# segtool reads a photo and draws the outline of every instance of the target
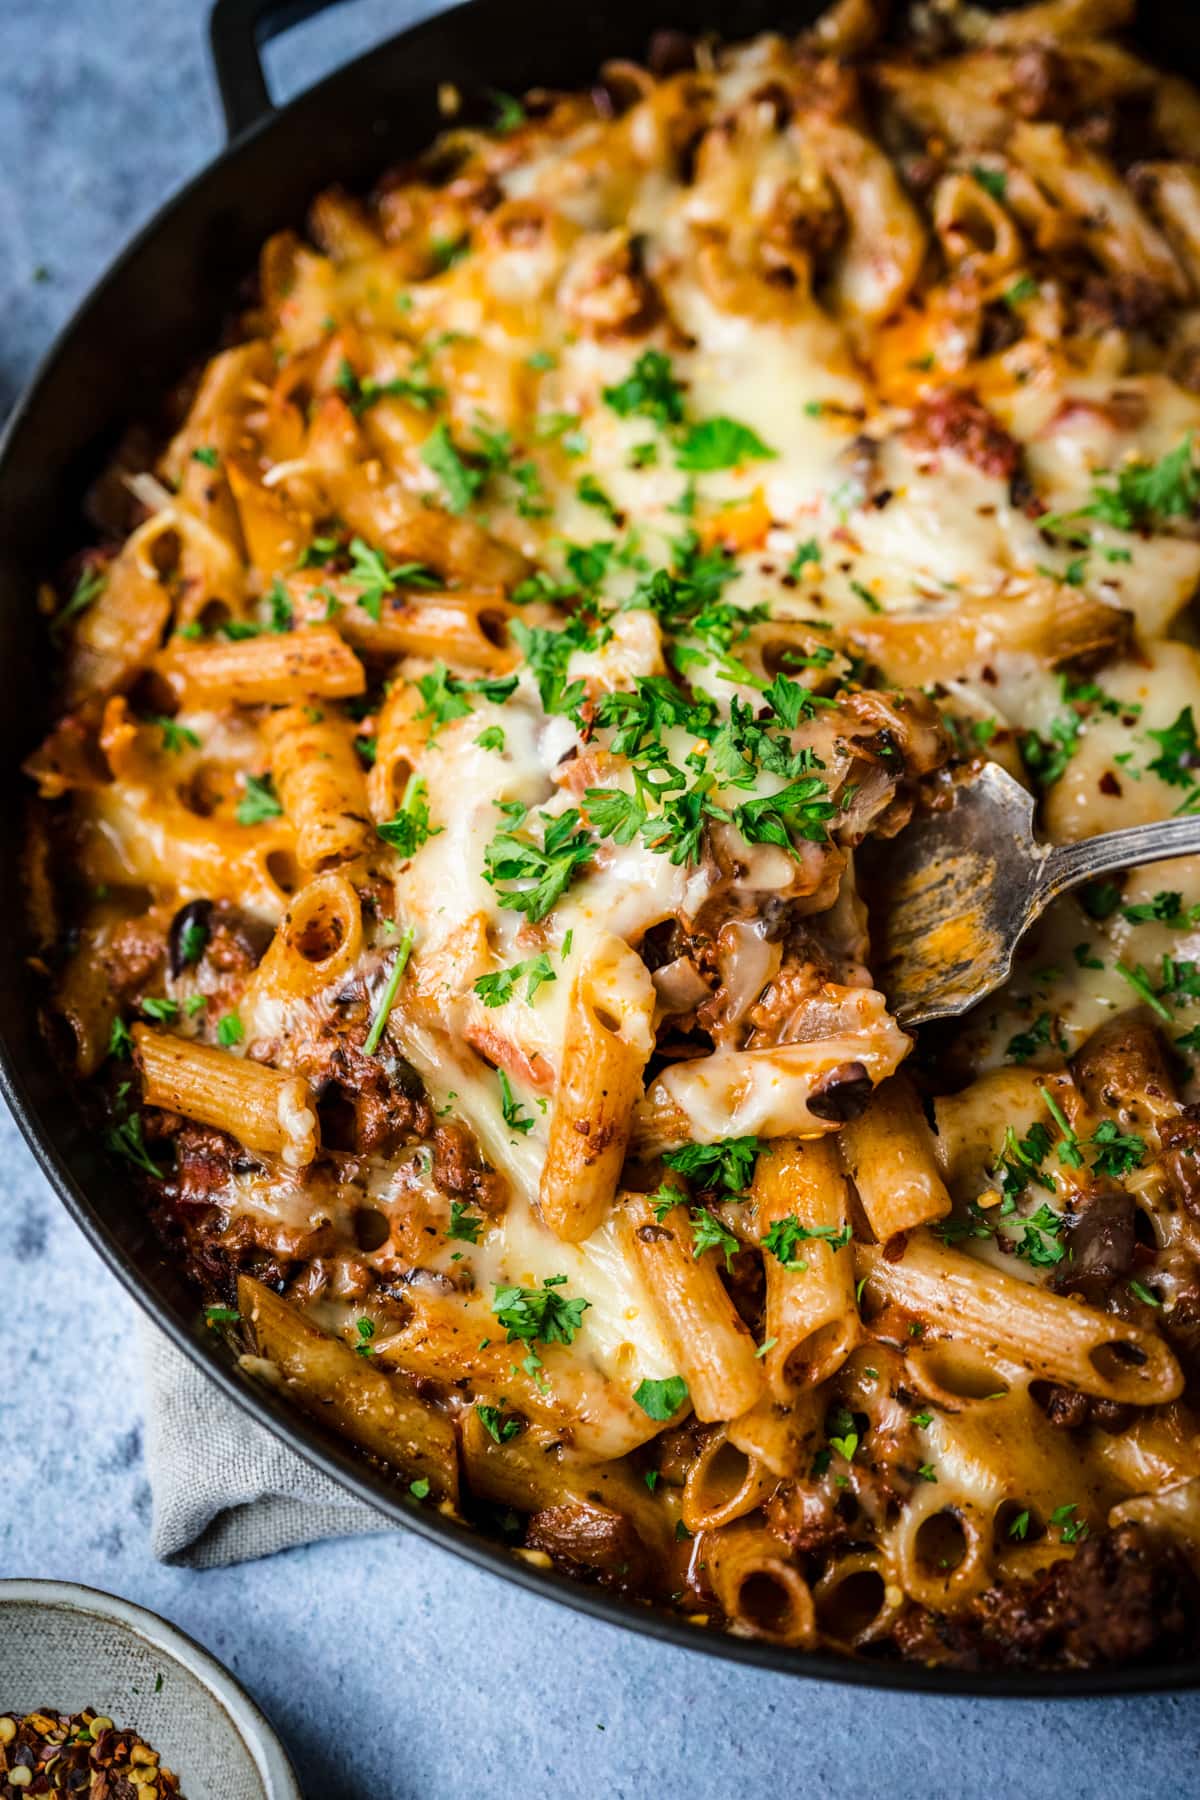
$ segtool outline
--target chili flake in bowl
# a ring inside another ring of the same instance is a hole
[[[67,1794],[82,1800],[150,1800],[171,1795],[183,1800],[176,1774],[161,1764],[159,1753],[134,1732],[117,1728],[113,1719],[90,1708],[71,1715],[42,1710],[21,1714],[0,1714],[0,1792],[3,1796]]]

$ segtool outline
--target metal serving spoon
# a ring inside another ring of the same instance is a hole
[[[1084,882],[1134,866],[1200,852],[1200,816],[1191,815],[1126,828],[1057,847],[1037,843],[1033,833],[1034,798],[997,763],[989,763],[957,785],[953,804],[943,812],[923,814],[888,843],[879,846],[873,873],[876,976],[898,1021],[907,1028],[963,1013],[997,988],[1009,976],[1017,944],[1053,899]]]

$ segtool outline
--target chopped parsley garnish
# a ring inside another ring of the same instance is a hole
[[[177,754],[189,747],[199,749],[201,742],[199,735],[189,727],[181,725],[173,718],[167,716],[149,715],[146,722],[157,727],[161,732],[163,747],[168,753]]]
[[[761,1242],[763,1250],[774,1256],[784,1269],[802,1272],[808,1268],[808,1262],[796,1254],[797,1246],[806,1242],[822,1242],[835,1252],[847,1246],[853,1237],[849,1224],[839,1228],[829,1225],[807,1227],[791,1214],[775,1221],[763,1235]]]
[[[663,1163],[702,1189],[713,1189],[728,1195],[740,1195],[751,1185],[758,1157],[766,1150],[766,1141],[751,1135],[721,1140],[707,1144],[691,1143],[663,1153]]]
[[[1161,1308],[1162,1302],[1154,1293],[1137,1280],[1131,1279],[1128,1283],[1129,1290],[1141,1303],[1157,1308]]]
[[[659,350],[647,350],[639,356],[630,374],[623,382],[603,389],[603,399],[610,408],[622,417],[641,416],[649,418],[664,426],[682,423],[684,416],[683,389],[673,375],[670,359]]]
[[[569,1298],[558,1290],[568,1281],[565,1274],[545,1278],[540,1289],[511,1285],[495,1285],[492,1309],[499,1323],[506,1328],[506,1343],[516,1342],[570,1345],[581,1328],[584,1313],[592,1304],[584,1298]]]
[[[140,1114],[134,1114],[107,1129],[104,1140],[107,1148],[123,1157],[145,1172],[156,1178],[161,1178],[162,1170],[154,1161],[147,1150],[144,1137],[143,1122]]]
[[[451,1200],[450,1221],[445,1234],[447,1238],[466,1242],[473,1245],[478,1243],[479,1234],[484,1222],[482,1216],[471,1213],[463,1203],[457,1200]]]
[[[205,1323],[210,1329],[220,1324],[230,1324],[239,1322],[241,1317],[239,1309],[225,1305],[216,1304],[205,1306]]]
[[[526,122],[528,115],[525,107],[520,99],[502,90],[490,89],[487,94],[494,110],[492,129],[501,135],[507,135]]]
[[[231,1048],[239,1044],[244,1040],[245,1032],[243,1022],[237,1013],[227,1013],[220,1018],[217,1029],[217,1041],[222,1048]]]
[[[1115,965],[1116,971],[1145,1003],[1164,1020],[1170,1020],[1171,1014],[1155,990],[1151,979],[1143,965],[1139,964],[1132,968],[1119,959]]]
[[[107,1055],[115,1057],[128,1057],[133,1051],[133,1041],[131,1033],[119,1016],[112,1020],[107,1047]]]
[[[734,468],[748,461],[775,459],[777,453],[765,444],[752,429],[728,417],[716,416],[691,425],[676,446],[676,466],[686,471],[700,472]]]
[[[54,616],[50,626],[51,635],[57,638],[64,626],[94,603],[107,585],[107,574],[93,569],[87,569],[80,575],[70,596]]]
[[[498,1070],[498,1077],[501,1099],[501,1110],[504,1121],[512,1129],[525,1135],[533,1129],[535,1121],[531,1116],[526,1115],[523,1107],[514,1096],[508,1076],[504,1070]]]
[[[1160,890],[1154,894],[1150,902],[1121,907],[1122,917],[1131,923],[1150,922],[1160,922],[1175,930],[1183,930],[1195,925],[1200,917],[1200,906],[1183,907],[1182,894],[1177,891]]]
[[[990,197],[999,202],[1005,201],[1007,186],[1007,177],[1004,171],[990,169],[977,163],[972,166],[971,173],[976,182]]]
[[[375,1335],[376,1329],[374,1321],[365,1317],[361,1317],[355,1321],[356,1332],[358,1340],[353,1347],[356,1354],[362,1357],[369,1357],[373,1352],[372,1341]]]
[[[1041,1050],[1052,1046],[1065,1054],[1067,1045],[1061,1034],[1054,1036],[1054,1022],[1049,1012],[1040,1013],[1027,1030],[1016,1034],[1009,1040],[1004,1054],[1019,1065],[1027,1062]]]
[[[507,1443],[522,1430],[521,1420],[514,1416],[504,1417],[501,1408],[478,1402],[475,1409],[481,1424],[497,1444]]]
[[[809,538],[798,546],[788,565],[787,574],[791,576],[799,576],[802,570],[809,564],[820,564],[823,555],[816,538]]]
[[[172,999],[156,997],[146,997],[140,1004],[142,1013],[148,1018],[160,1023],[172,1023],[178,1018],[179,1008],[177,1002]]]
[[[364,1055],[374,1055],[384,1032],[403,976],[409,961],[415,937],[415,928],[410,925],[405,930],[398,945],[395,959],[363,1046]]]
[[[1160,730],[1147,727],[1145,735],[1159,744],[1159,754],[1146,764],[1148,771],[1156,774],[1169,785],[1191,788],[1195,786],[1200,772],[1200,753],[1192,709],[1190,705],[1183,708],[1171,725]]]
[[[584,474],[576,484],[576,494],[581,502],[602,512],[613,524],[619,524],[621,519],[620,512],[611,498],[592,474]]]
[[[1087,1523],[1074,1517],[1078,1510],[1078,1503],[1067,1503],[1056,1508],[1049,1517],[1048,1525],[1060,1527],[1061,1542],[1069,1544],[1084,1540],[1089,1534],[1089,1527]]]
[[[192,452],[192,460],[214,470],[219,466],[219,455],[214,446],[198,446]]]
[[[417,678],[416,685],[424,703],[415,716],[420,720],[430,719],[430,740],[447,723],[470,714],[471,698],[477,695],[495,703],[502,703],[512,695],[518,684],[517,675],[463,679],[450,672],[445,663],[438,661],[429,672]]]
[[[431,827],[427,796],[427,786],[423,778],[413,775],[408,780],[399,806],[391,818],[376,825],[377,835],[402,857],[412,857],[432,836],[440,835],[444,827]]]
[[[720,1250],[724,1256],[727,1270],[731,1265],[732,1257],[738,1252],[739,1246],[737,1238],[725,1228],[719,1219],[709,1209],[696,1207],[691,1209],[689,1216],[692,1233],[693,1255],[697,1260],[705,1251],[714,1248]]]
[[[580,829],[580,813],[572,807],[560,814],[538,813],[544,829],[541,847],[511,828],[498,832],[485,849],[484,877],[495,889],[504,907],[523,913],[532,922],[538,922],[552,910],[579,870],[590,861],[596,844],[589,832]],[[515,826],[524,825],[525,808],[517,808],[518,817],[509,816]]]
[[[345,579],[358,589],[358,602],[369,617],[377,623],[381,621],[384,598],[394,593],[402,584],[428,588],[441,586],[438,577],[423,563],[411,562],[389,567],[386,558],[359,536],[355,536],[348,547],[352,565]]]
[[[661,1380],[644,1379],[634,1391],[633,1399],[648,1417],[657,1422],[666,1422],[674,1416],[689,1398],[687,1384],[683,1377],[675,1375]]]
[[[1114,486],[1105,486],[1094,482],[1088,505],[1081,509],[1081,516],[1090,517],[1124,530],[1153,530],[1166,519],[1193,516],[1200,501],[1200,476],[1193,459],[1193,436],[1189,432],[1178,446],[1155,463],[1131,462],[1117,472]]]
[[[447,509],[456,514],[464,512],[477,495],[485,480],[485,472],[466,462],[452,440],[448,427],[444,421],[437,425],[422,447],[421,458],[442,485]]]
[[[356,417],[360,417],[368,408],[384,398],[401,398],[423,411],[431,410],[445,395],[445,389],[439,385],[413,377],[397,377],[380,382],[369,376],[358,378],[347,359],[343,358],[334,382]]]
[[[193,917],[184,924],[179,936],[178,950],[179,960],[184,967],[193,966],[198,963],[207,945],[209,937],[209,927],[204,919]]]
[[[493,725],[487,727],[473,740],[476,746],[492,751],[503,752],[505,748],[506,742],[504,730],[500,726]]]
[[[1121,890],[1114,882],[1098,881],[1084,885],[1079,891],[1080,903],[1089,916],[1099,923],[1106,921],[1119,907],[1121,900]]]
[[[1146,1143],[1139,1136],[1122,1134],[1115,1121],[1105,1120],[1100,1122],[1088,1145],[1097,1151],[1092,1165],[1094,1172],[1118,1180],[1142,1165],[1146,1151]]]
[[[282,816],[283,808],[274,791],[270,776],[258,777],[247,774],[244,779],[244,793],[236,808],[236,819],[241,826],[252,826]]]
[[[431,1489],[429,1480],[423,1476],[411,1481],[409,1488],[410,1494],[419,1501],[425,1500],[429,1495]]]
[[[498,1007],[513,998],[518,984],[522,979],[526,979],[525,1000],[532,1004],[541,985],[557,979],[547,953],[543,952],[537,956],[477,978],[472,986],[487,1007]]]

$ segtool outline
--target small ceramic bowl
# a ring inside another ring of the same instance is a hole
[[[178,1776],[186,1800],[304,1800],[288,1759],[268,1720],[230,1674],[197,1644],[159,1617],[116,1597],[70,1583],[0,1580],[0,1713],[21,1713],[44,1707],[70,1715],[90,1705],[137,1732]]]

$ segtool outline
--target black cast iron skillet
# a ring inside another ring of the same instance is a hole
[[[81,497],[123,422],[156,413],[158,396],[213,344],[266,235],[302,220],[310,197],[335,180],[363,188],[390,162],[423,149],[438,131],[437,85],[452,80],[464,91],[586,86],[606,57],[642,55],[652,28],[718,29],[731,40],[769,28],[794,29],[818,10],[818,0],[619,0],[573,7],[564,0],[468,0],[351,63],[277,112],[271,105],[258,52],[262,42],[319,9],[327,0],[217,0],[210,20],[213,55],[232,142],[224,154],[168,204],[125,252],[71,320],[15,411],[0,448],[0,1034],[0,1087],[50,1183],[109,1266],[169,1337],[234,1400],[314,1465],[389,1516],[496,1574],[605,1620],[740,1662],[817,1678],[923,1692],[1053,1696],[1133,1692],[1200,1685],[1200,1661],[1118,1672],[989,1676],[805,1654],[698,1630],[673,1617],[526,1565],[472,1532],[414,1504],[338,1439],[271,1394],[244,1381],[228,1351],[201,1324],[194,1294],[162,1255],[127,1180],[100,1152],[37,1030],[38,985],[26,965],[19,866],[24,794],[18,766],[49,725],[48,649],[34,606],[35,585],[81,538]],[[1140,42],[1166,67],[1200,76],[1200,24],[1169,0],[1144,0]]]

